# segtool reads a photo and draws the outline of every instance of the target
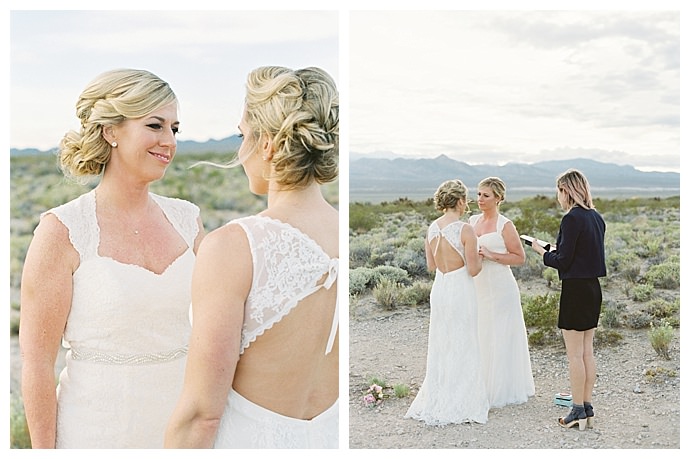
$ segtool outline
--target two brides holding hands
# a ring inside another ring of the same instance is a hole
[[[498,209],[505,196],[505,185],[499,178],[491,177],[479,182],[477,200],[481,214],[470,217],[468,224],[461,220],[468,207],[468,189],[459,179],[442,183],[434,195],[435,207],[444,214],[430,225],[425,240],[426,259],[429,269],[436,272],[430,298],[431,311],[426,372],[424,381],[406,416],[433,425],[469,422],[486,423],[489,409],[527,401],[535,392],[519,290],[509,266],[524,264],[525,255],[516,229],[512,222],[499,213]]]

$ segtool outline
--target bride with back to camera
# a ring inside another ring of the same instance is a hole
[[[471,226],[460,220],[467,209],[468,193],[466,186],[459,180],[450,180],[441,184],[434,195],[435,208],[444,214],[430,224],[425,241],[425,250],[428,268],[435,273],[430,298],[431,311],[428,336],[426,370],[425,378],[419,391],[404,417],[422,421],[428,425],[444,425],[452,423],[487,423],[489,406],[486,390],[480,370],[480,359],[477,324],[477,298],[473,279],[482,269],[477,248],[477,238]]]
[[[336,282],[339,255],[338,212],[322,195],[321,185],[336,179],[338,171],[339,104],[337,90],[330,76],[318,68],[292,70],[280,67],[262,67],[249,73],[244,113],[239,126],[243,140],[237,156],[248,177],[250,190],[256,194],[267,194],[267,208],[257,215],[237,219],[210,233],[201,244],[192,282],[193,327],[183,392],[166,433],[166,447],[265,448],[338,448],[338,318]]]

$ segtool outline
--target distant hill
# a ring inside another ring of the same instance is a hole
[[[401,197],[416,199],[431,197],[439,184],[448,179],[458,178],[466,184],[472,193],[476,192],[476,186],[481,179],[490,176],[498,176],[506,183],[508,190],[508,199],[516,199],[537,194],[554,195],[556,176],[569,168],[579,169],[587,176],[595,197],[670,196],[680,195],[680,174],[671,172],[644,172],[631,167],[586,159],[552,160],[530,164],[520,163],[510,163],[503,165],[473,165],[441,155],[435,158],[416,159],[400,158],[368,158],[358,155],[349,164],[350,201],[372,201],[389,200]]]
[[[213,139],[203,142],[191,141],[178,141],[177,146],[177,154],[200,153],[218,153],[227,152],[229,153],[236,152],[242,140],[236,135],[232,136],[218,140]],[[48,150],[44,151],[32,148],[24,149],[20,149],[10,148],[10,156],[25,156],[47,154],[51,154],[55,153],[56,149]]]

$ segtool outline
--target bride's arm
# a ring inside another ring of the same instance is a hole
[[[193,324],[183,390],[166,431],[165,448],[209,448],[213,446],[217,431],[233,381],[235,371],[238,360],[245,301],[250,290],[252,278],[252,258],[246,235],[239,225],[231,224],[222,227],[208,234],[201,243],[192,279],[192,305]]]

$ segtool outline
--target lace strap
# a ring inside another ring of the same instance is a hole
[[[497,221],[497,226],[496,230],[499,235],[502,234],[503,229],[506,223],[508,223],[510,220],[506,217],[499,213]]]
[[[242,227],[248,239],[253,262],[253,276],[251,290],[245,306],[245,315],[242,334],[242,352],[258,337],[288,314],[301,300],[323,288],[330,289],[338,278],[338,259],[331,259],[315,241],[295,227],[269,217],[253,216],[240,218],[232,221]],[[339,308],[337,300],[326,348],[326,354],[331,353],[338,327]],[[327,276],[324,282],[319,282],[325,273]]]
[[[42,218],[47,214],[54,214],[62,224],[67,228],[70,242],[78,253],[82,261],[87,257],[97,255],[99,236],[99,232],[96,217],[96,210],[95,191],[91,190],[73,200],[42,213],[40,217]]]
[[[454,222],[441,229],[435,220],[431,225],[428,231],[428,239],[431,241],[436,238],[441,237],[447,240],[450,244],[460,256],[464,262],[466,262],[463,251],[461,247],[460,235],[465,223],[460,221]],[[440,245],[440,240],[434,248],[433,254],[434,258]],[[448,233],[452,230],[451,236],[457,236],[457,241],[452,240],[448,237]],[[454,227],[458,227],[457,231]]]
[[[197,220],[200,212],[199,207],[192,203],[181,199],[161,196],[151,193],[151,196],[160,207],[177,232],[181,235],[189,247],[194,247],[195,240],[198,234],[199,228]]]

